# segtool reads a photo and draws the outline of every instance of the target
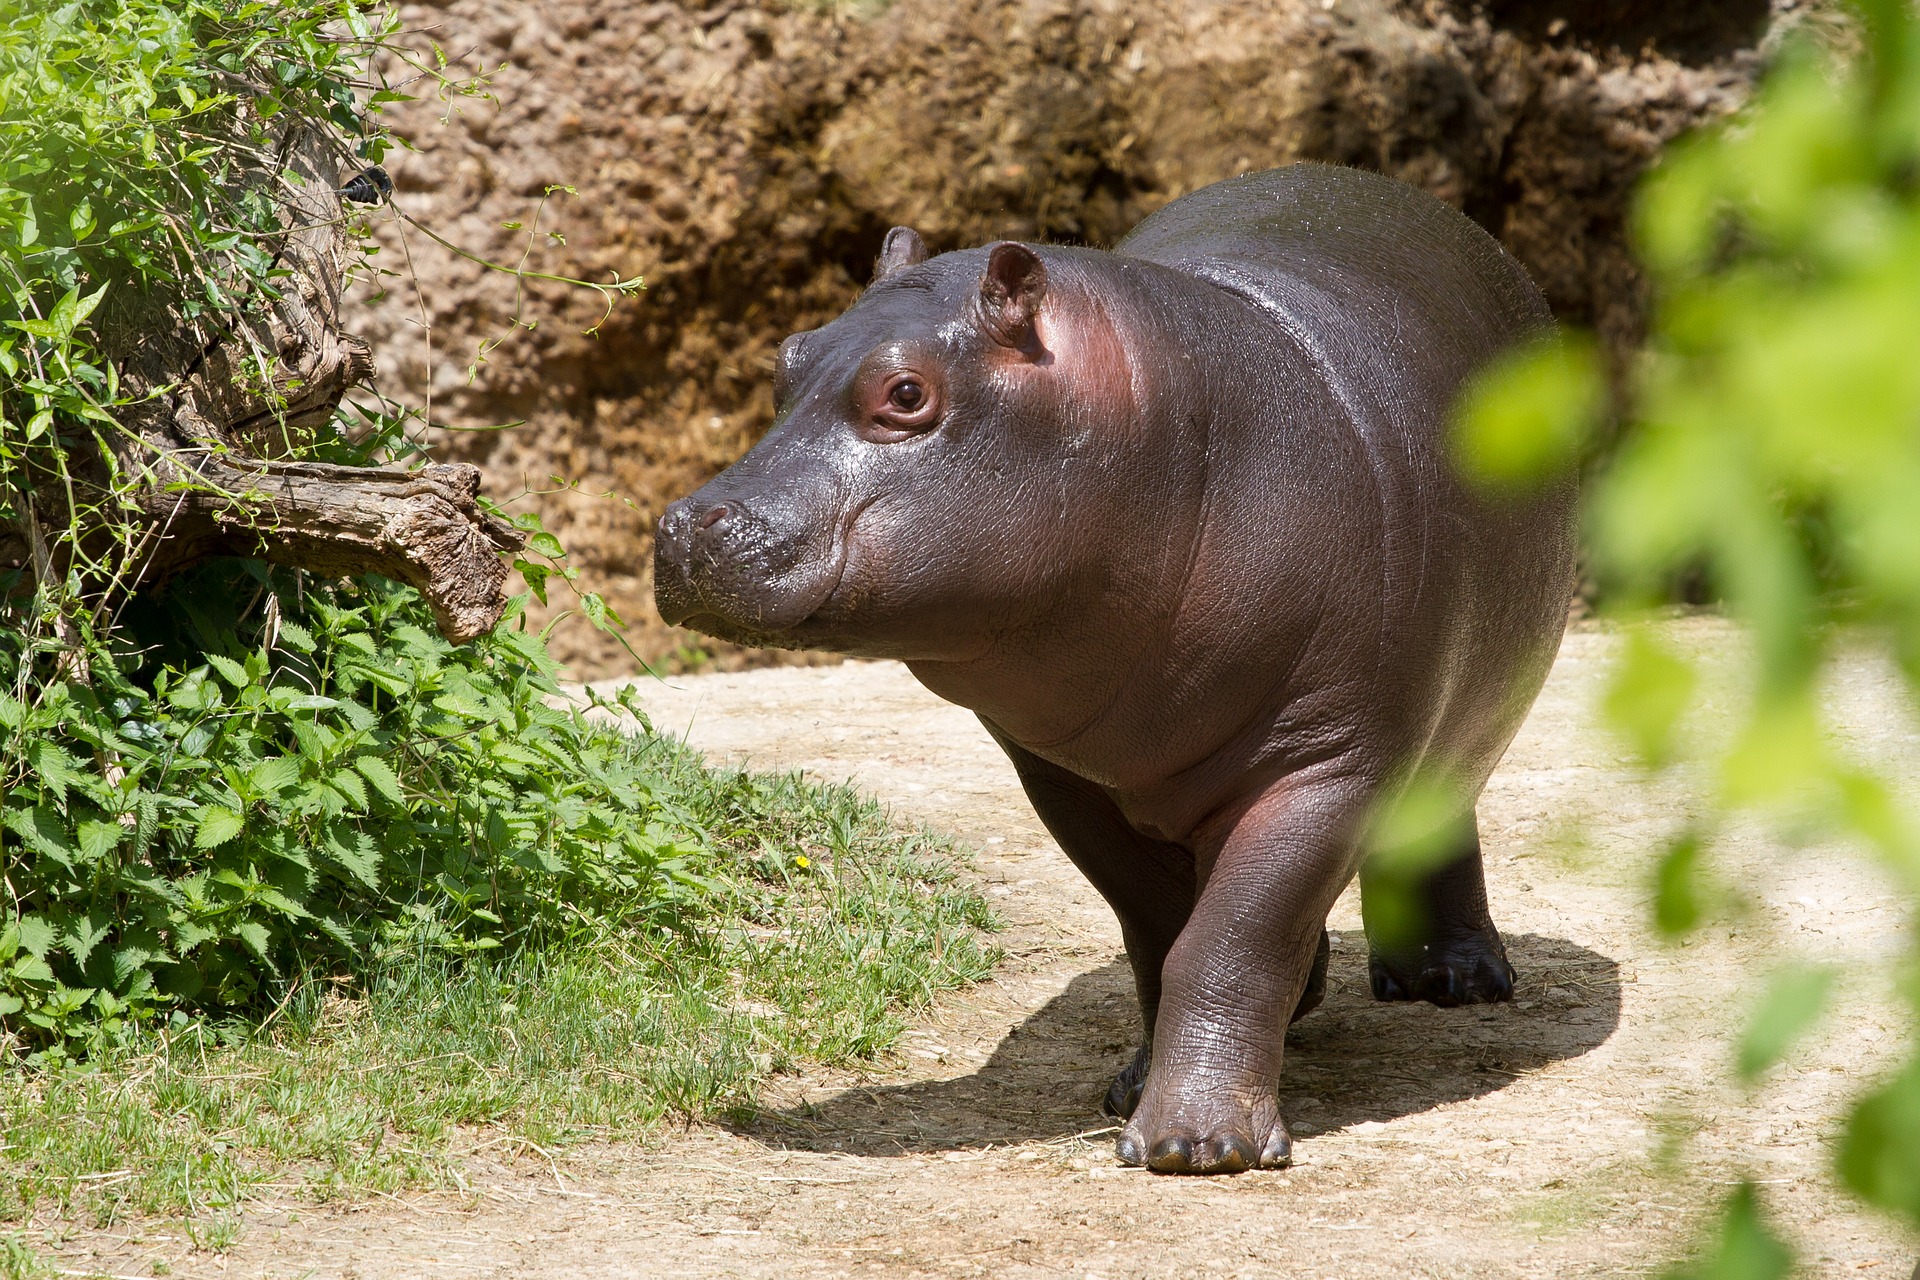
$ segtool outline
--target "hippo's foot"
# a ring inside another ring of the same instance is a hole
[[[1435,942],[1391,950],[1373,949],[1368,963],[1372,995],[1379,1001],[1426,1001],[1442,1007],[1507,1001],[1512,997],[1515,975],[1497,930],[1489,921],[1483,927],[1451,931]]]
[[[1102,1103],[1102,1112],[1111,1117],[1124,1120],[1132,1115],[1141,1097],[1151,1063],[1151,1041],[1143,1041],[1130,1061],[1113,1079]],[[1323,928],[1307,985],[1292,1015],[1291,1021],[1297,1021],[1318,1007],[1324,998],[1330,951],[1330,938]]]
[[[1205,1087],[1182,1087],[1171,1079],[1163,1083],[1157,1076],[1141,1098],[1117,1143],[1116,1152],[1121,1162],[1165,1173],[1208,1174],[1238,1173],[1255,1168],[1282,1168],[1291,1163],[1291,1138],[1279,1111],[1275,1089],[1264,1085],[1228,1087],[1210,1080]]]
[[[1298,1021],[1319,1006],[1325,995],[1327,974],[1330,956],[1330,937],[1323,927],[1315,954],[1306,987],[1291,1016],[1290,1021]]]
[[[1124,1120],[1132,1115],[1138,1104],[1144,1087],[1151,1061],[1151,1042],[1143,1042],[1127,1066],[1118,1073],[1110,1085],[1102,1104],[1102,1112],[1111,1117]]]

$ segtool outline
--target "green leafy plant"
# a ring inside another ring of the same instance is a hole
[[[1910,898],[1920,896],[1920,827],[1896,780],[1841,749],[1820,704],[1821,679],[1842,646],[1880,648],[1920,691],[1920,169],[1920,27],[1905,0],[1859,0],[1852,12],[1860,47],[1849,55],[1804,39],[1787,47],[1748,109],[1728,123],[1678,144],[1644,183],[1635,225],[1658,305],[1648,348],[1626,373],[1626,422],[1617,453],[1599,470],[1588,495],[1588,563],[1628,637],[1602,713],[1650,771],[1704,780],[1698,816],[1658,861],[1652,886],[1656,928],[1679,939],[1721,913],[1728,899],[1713,871],[1716,833],[1738,817],[1768,819],[1795,845],[1838,834],[1874,851]],[[1605,396],[1591,345],[1578,336],[1518,354],[1476,387],[1462,415],[1463,460],[1491,484],[1518,489],[1576,465]],[[1920,1056],[1856,1104],[1838,1147],[1842,1182],[1864,1199],[1920,1224]],[[1701,741],[1687,726],[1706,696],[1694,662],[1647,620],[1678,576],[1698,572],[1750,632],[1754,657],[1735,696],[1736,728],[1725,741]],[[1737,1048],[1736,1078],[1756,1086],[1816,1023],[1839,987],[1825,969],[1790,964],[1771,979]],[[1728,1200],[1718,1235],[1689,1274],[1758,1280],[1788,1274],[1793,1264],[1750,1184]],[[1905,994],[1920,1009],[1920,986],[1908,981]]]
[[[30,704],[0,693],[0,813],[9,849],[10,920],[0,934],[0,1021],[34,1042],[56,1043],[182,1008],[246,1008],[294,972],[361,972],[403,950],[470,952],[564,935],[579,922],[657,917],[698,881],[691,863],[702,839],[655,775],[635,764],[645,752],[562,699],[541,639],[511,625],[458,649],[437,636],[417,593],[378,580],[309,588],[250,563],[239,572],[211,570],[175,587],[148,626],[189,661],[94,660],[89,682],[56,682]],[[0,684],[13,685],[27,653],[16,635],[0,631]],[[244,624],[211,602],[257,596]]]
[[[217,431],[170,459],[129,425],[183,394],[180,383],[136,385],[127,373],[155,349],[198,352],[183,370],[229,361],[226,391],[262,403],[274,457],[365,467],[417,460],[401,412],[308,405],[269,338],[278,300],[310,283],[296,273],[293,209],[313,175],[288,157],[312,146],[353,164],[378,162],[387,146],[378,109],[405,96],[369,75],[377,54],[447,94],[473,91],[404,46],[391,9],[344,0],[297,6],[273,0],[0,0],[0,585],[0,1030],[41,1054],[59,1056],[188,1012],[263,1011],[299,974],[368,974],[402,952],[465,955],[550,941],[581,925],[666,919],[699,880],[690,863],[704,839],[640,762],[648,747],[592,725],[560,695],[543,639],[518,623],[520,600],[495,632],[459,649],[441,639],[419,594],[375,576],[335,582],[251,562],[218,562],[175,579],[158,603],[136,591],[161,527],[141,502],[201,486],[196,460],[227,448]],[[515,564],[543,603],[549,578],[575,582],[557,541],[523,517],[533,551]],[[577,593],[593,625],[618,625],[595,594]],[[635,281],[599,287],[611,299]]]

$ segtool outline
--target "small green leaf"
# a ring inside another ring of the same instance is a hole
[[[209,664],[229,683],[237,689],[245,689],[252,681],[244,667],[239,663],[220,655],[210,653],[205,655]]]
[[[366,786],[359,775],[345,768],[334,773],[329,779],[329,784],[348,798],[357,809],[364,811],[368,806],[369,801]]]
[[[1813,1025],[1822,1011],[1835,975],[1831,969],[1816,966],[1788,969],[1774,975],[1741,1040],[1735,1066],[1742,1080],[1750,1084],[1785,1055],[1795,1041]]]
[[[80,823],[77,830],[78,840],[82,860],[89,863],[99,860],[111,852],[129,832],[117,822],[104,822],[93,820],[87,820]]]
[[[1835,1155],[1841,1180],[1869,1203],[1902,1214],[1910,1225],[1920,1224],[1920,1144],[1912,1139],[1920,1130],[1920,1061],[1908,1061],[1898,1075],[1857,1102],[1848,1119]]]
[[[1785,1280],[1795,1269],[1792,1251],[1766,1223],[1755,1185],[1745,1181],[1732,1193],[1722,1211],[1714,1239],[1702,1256],[1692,1266],[1668,1273],[1668,1280]]]
[[[266,927],[258,921],[244,921],[233,927],[233,933],[259,958],[271,968],[272,960],[269,953],[270,935]]]
[[[110,286],[104,284],[93,293],[78,300],[72,314],[72,325],[76,328],[87,320],[99,305]]]
[[[23,915],[15,923],[20,945],[29,955],[44,961],[56,945],[59,933],[47,920],[35,915]]]
[[[201,850],[208,850],[219,846],[239,835],[244,830],[245,822],[241,816],[223,805],[202,805],[196,813],[197,823],[195,847]]]
[[[7,828],[15,832],[30,849],[49,857],[68,867],[75,866],[77,851],[71,841],[64,817],[53,806],[36,805],[29,808],[7,810],[5,821]]]
[[[354,766],[383,798],[395,805],[405,805],[405,799],[400,780],[387,761],[377,756],[360,756],[353,761]]]
[[[255,788],[271,798],[298,784],[301,778],[301,760],[295,756],[278,756],[259,761],[249,772],[249,779]]]
[[[83,969],[92,953],[109,932],[109,922],[89,916],[80,919],[70,926],[61,944]]]
[[[1692,698],[1697,682],[1695,668],[1645,625],[1629,630],[1621,655],[1613,667],[1603,698],[1602,711],[1609,724],[1625,737],[1645,764],[1658,768],[1673,757],[1675,731]]]
[[[1669,846],[1657,865],[1654,877],[1654,913],[1656,925],[1660,932],[1670,937],[1676,937],[1694,929],[1705,914],[1705,891],[1701,883],[1702,841],[1696,833],[1688,832],[1675,839]]]
[[[1581,449],[1597,428],[1605,408],[1605,385],[1595,342],[1585,333],[1565,332],[1552,339],[1521,346],[1495,362],[1473,380],[1462,397],[1455,416],[1455,453],[1465,474],[1491,487],[1528,489],[1572,472]]]
[[[60,803],[65,804],[70,786],[80,781],[83,776],[74,757],[56,744],[45,739],[30,742],[25,752],[28,762],[43,783],[53,792]]]
[[[323,851],[337,865],[371,891],[378,891],[380,859],[378,851],[371,838],[365,832],[352,829],[342,830],[337,824],[329,824],[323,843]]]
[[[317,647],[316,642],[311,632],[297,623],[283,620],[280,627],[279,636],[281,642],[303,653],[314,653]]]

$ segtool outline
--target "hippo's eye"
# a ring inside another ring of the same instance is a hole
[[[890,361],[865,374],[858,385],[864,421],[858,429],[869,439],[877,443],[894,443],[927,433],[937,426],[942,410],[942,383],[939,370],[924,367],[904,368]]]

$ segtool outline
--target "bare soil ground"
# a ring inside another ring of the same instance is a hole
[[[1830,1187],[1828,1142],[1842,1104],[1896,1053],[1906,1031],[1885,990],[1885,970],[1908,920],[1875,870],[1832,849],[1787,854],[1753,834],[1732,841],[1725,864],[1754,909],[1680,948],[1657,943],[1645,929],[1648,858],[1687,817],[1681,795],[1642,788],[1589,722],[1612,636],[1585,626],[1570,633],[1551,681],[1480,805],[1492,899],[1522,981],[1511,1006],[1449,1011],[1371,1001],[1353,893],[1336,908],[1329,997],[1291,1032],[1282,1101],[1297,1139],[1295,1168],[1214,1179],[1165,1178],[1117,1166],[1097,1100],[1135,1041],[1130,990],[1111,917],[1040,829],[1005,762],[969,714],[935,700],[894,664],[770,669],[646,685],[654,721],[719,757],[849,779],[970,845],[1006,921],[1007,961],[992,981],[942,1000],[895,1054],[858,1077],[827,1073],[784,1081],[752,1124],[695,1126],[642,1143],[474,1161],[471,1195],[253,1213],[238,1247],[218,1258],[162,1236],[77,1238],[68,1265],[144,1274],[162,1256],[179,1276],[1046,1276],[1575,1277],[1649,1274],[1676,1250],[1742,1172],[1759,1179],[1814,1276],[1908,1277],[1920,1242],[1851,1206]],[[1850,1003],[1754,1097],[1723,1084],[1729,1040],[1758,973],[1790,952],[1845,965]],[[1864,659],[1847,665],[1831,694],[1856,746],[1912,772],[1920,739],[1888,673]],[[1734,654],[1739,637],[1722,623],[1689,621],[1675,630],[1701,652]]]

